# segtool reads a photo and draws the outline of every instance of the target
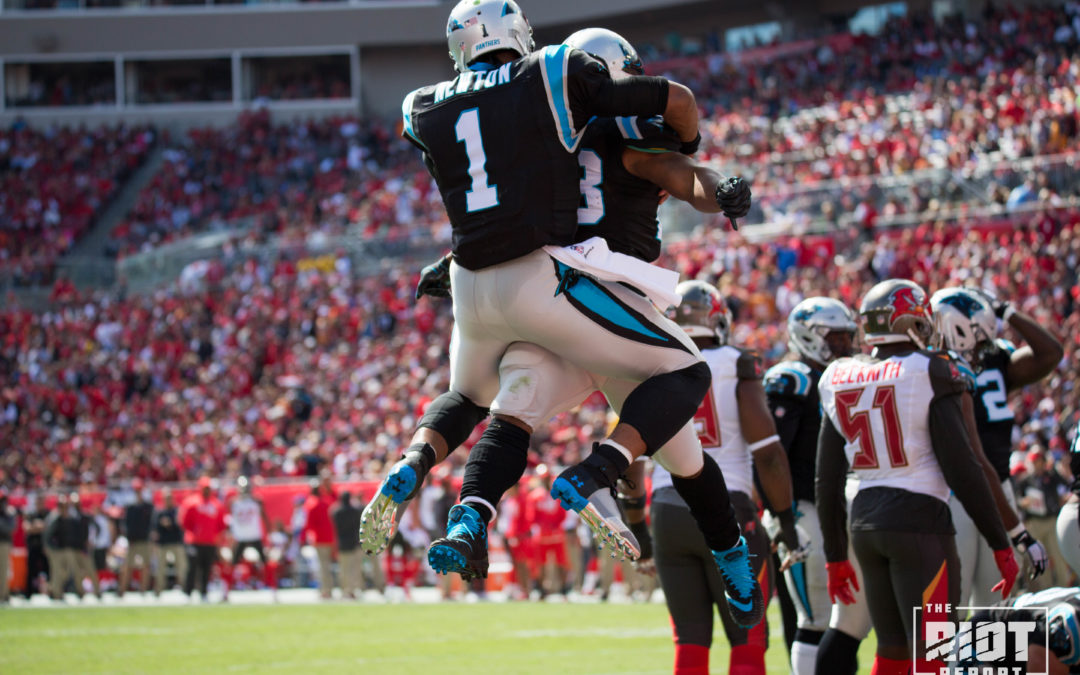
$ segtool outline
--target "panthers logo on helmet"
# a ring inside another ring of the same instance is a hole
[[[968,293],[954,293],[944,298],[942,302],[954,307],[962,313],[966,318],[972,318],[981,307],[977,300]]]
[[[895,323],[901,316],[922,316],[929,317],[931,313],[927,297],[920,289],[909,286],[903,286],[895,290],[889,297],[893,311],[890,317],[890,324]]]

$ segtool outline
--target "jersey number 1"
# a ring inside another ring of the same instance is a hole
[[[866,389],[853,389],[836,392],[835,401],[842,433],[849,442],[859,441],[860,450],[853,458],[851,469],[878,469],[879,465],[874,433],[870,418],[870,411],[853,411]],[[895,388],[891,386],[881,386],[874,391],[873,408],[881,412],[886,449],[891,467],[900,467],[907,466],[908,462],[903,445],[903,437],[897,408]]]
[[[478,107],[462,111],[455,125],[455,130],[457,141],[465,144],[468,161],[468,173],[471,178],[471,189],[466,192],[466,211],[470,213],[490,208],[498,205],[497,187],[488,184],[488,175],[486,171],[486,156],[480,133]]]

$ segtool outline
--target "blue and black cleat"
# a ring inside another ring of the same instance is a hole
[[[362,511],[360,526],[360,544],[363,551],[370,555],[376,555],[386,549],[397,530],[397,513],[400,506],[414,497],[423,478],[417,461],[407,456],[396,463],[384,479],[372,500]]]
[[[435,540],[428,549],[428,560],[432,569],[439,574],[459,573],[464,581],[487,577],[488,565],[487,538],[486,525],[478,512],[466,504],[457,504],[452,507],[449,513],[446,537]]]
[[[765,605],[762,591],[750,565],[748,548],[744,537],[740,536],[738,545],[723,551],[711,551],[718,566],[725,585],[725,593],[728,603],[729,613],[737,625],[743,628],[753,628],[764,618]]]
[[[576,511],[593,532],[598,545],[602,548],[607,544],[612,548],[612,558],[621,557],[635,562],[641,555],[640,544],[622,519],[615,497],[613,485],[607,483],[602,474],[581,462],[563,471],[552,484],[551,496],[560,502],[563,509]]]

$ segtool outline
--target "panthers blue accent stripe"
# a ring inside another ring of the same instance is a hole
[[[969,390],[975,390],[976,377],[974,372],[964,360],[957,358],[954,362],[958,370],[967,382]]]
[[[814,620],[811,604],[808,596],[805,563],[800,562],[793,564],[791,568],[792,575],[796,588],[796,592],[807,616],[812,623]]]
[[[407,95],[403,101],[402,107],[403,125],[404,134],[405,133],[427,151],[426,145],[418,138],[413,128],[412,117],[412,111],[413,101],[417,92],[415,89]]]
[[[592,311],[617,325],[650,338],[664,340],[665,336],[659,335],[628,312],[626,308],[617,302],[609,295],[601,291],[596,282],[591,279],[583,278],[566,292]]]
[[[767,391],[772,391],[776,393],[783,393],[783,376],[787,375],[793,378],[795,385],[794,395],[801,396],[807,396],[811,387],[811,382],[809,377],[795,367],[788,365],[788,362],[783,362],[766,371],[765,379],[765,384]]]
[[[561,142],[568,152],[574,152],[582,134],[575,134],[573,123],[567,100],[565,78],[565,73],[569,48],[564,45],[544,47],[542,61],[542,73],[552,113],[554,117]]]
[[[669,337],[657,333],[631,313],[628,309],[607,293],[591,278],[582,276],[574,283],[565,289],[565,293],[582,305],[587,310],[594,313],[609,322],[624,329],[649,338],[666,342],[671,341]],[[560,279],[570,270],[568,266],[556,260],[557,272]]]
[[[623,137],[629,139],[642,139],[643,137],[636,127],[635,122],[636,118],[632,117],[616,117],[615,121]]]

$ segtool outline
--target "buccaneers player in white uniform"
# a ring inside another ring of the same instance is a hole
[[[819,390],[825,415],[819,440],[816,497],[826,555],[829,595],[847,604],[858,581],[847,559],[847,517],[844,506],[844,481],[850,466],[860,483],[851,508],[851,543],[864,577],[866,596],[878,643],[873,670],[874,675],[906,675],[912,666],[911,657],[923,631],[915,622],[915,608],[922,607],[921,620],[953,620],[959,597],[959,564],[948,502],[951,487],[993,549],[1002,580],[995,588],[1008,595],[1018,571],[1011,546],[981,467],[971,447],[963,417],[961,398],[968,385],[950,355],[925,350],[934,334],[928,295],[913,282],[892,279],[875,285],[864,297],[860,310],[866,342],[876,348],[872,355],[835,360],[821,376]],[[937,672],[942,664],[920,663],[921,669]]]
[[[787,460],[768,407],[761,378],[763,368],[758,354],[729,345],[732,316],[717,288],[700,281],[687,281],[677,287],[682,299],[674,317],[700,349],[712,373],[712,384],[693,420],[703,449],[721,468],[740,526],[750,550],[753,571],[766,598],[770,596],[774,574],[769,537],[760,521],[752,495],[753,485],[752,466],[757,468],[761,485],[770,503],[778,506],[782,543],[791,553],[790,562],[802,559],[795,527],[792,486]],[[705,672],[712,640],[714,607],[719,607],[725,633],[731,646],[729,672],[739,675],[764,675],[769,626],[764,619],[749,628],[737,626],[725,610],[724,585],[711,553],[687,506],[673,486],[670,472],[658,463],[653,473],[652,523],[655,534],[653,548],[655,562],[671,617],[676,645],[675,672]]]

